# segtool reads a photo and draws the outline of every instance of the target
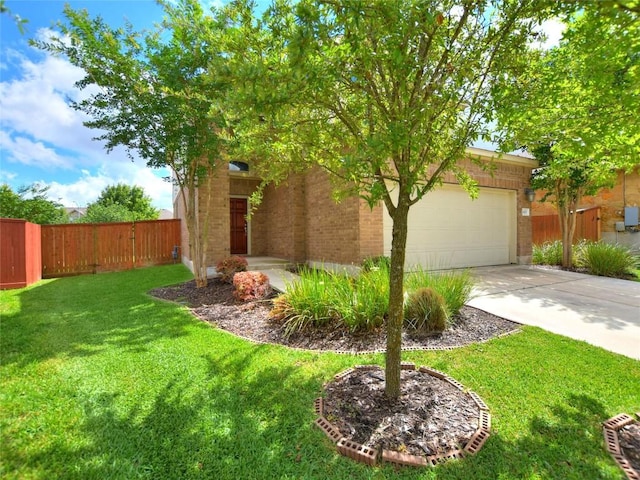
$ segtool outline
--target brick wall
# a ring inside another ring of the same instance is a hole
[[[360,262],[366,257],[383,255],[384,251],[383,224],[383,207],[381,202],[372,209],[369,206],[369,204],[360,198],[359,203],[360,210],[359,215],[359,244],[360,250],[357,261]]]
[[[258,209],[265,214],[266,228],[267,255],[284,258],[298,262],[306,261],[306,249],[305,240],[306,236],[305,213],[305,204],[304,200],[305,190],[304,177],[298,174],[294,174],[286,182],[282,182],[278,187],[270,186],[265,189],[262,205]]]
[[[296,262],[308,261],[339,263],[359,263],[364,257],[383,254],[383,208],[381,204],[371,210],[364,200],[353,197],[336,203],[331,195],[332,187],[329,176],[318,167],[303,175],[299,174],[294,175],[277,187],[270,186],[265,189],[263,201],[251,217],[251,255],[265,255],[286,258]],[[258,180],[230,176],[228,170],[222,169],[215,176],[211,176],[200,189],[200,212],[209,223],[209,235],[208,264],[212,265],[221,258],[229,255],[229,195],[249,197],[258,185]],[[516,254],[519,261],[526,261],[531,254],[531,219],[521,215],[522,209],[530,207],[522,191],[529,185],[530,167],[515,163],[496,162],[493,172],[485,171],[467,159],[461,165],[470,172],[481,186],[517,191],[517,241]],[[444,181],[448,183],[458,183],[453,175],[447,174]],[[210,191],[212,195],[208,209],[206,205],[206,194]],[[185,238],[183,254],[188,255],[188,243]],[[177,203],[174,207],[180,218],[181,209]]]
[[[307,242],[307,260],[322,262],[341,263],[346,264],[358,262],[360,254],[359,244],[358,246],[360,229],[359,218],[360,207],[358,198],[349,198],[342,200],[338,205],[331,196],[332,187],[329,176],[318,168],[314,168],[306,176],[306,195],[305,199]]]
[[[624,206],[640,206],[640,167],[636,167],[631,173],[625,174],[622,170],[618,173],[616,182],[614,187],[602,189],[597,195],[584,197],[580,203],[578,208],[586,208],[594,206],[601,206],[601,222],[602,232],[615,232],[615,223],[624,220]],[[536,200],[532,207],[534,215],[549,215],[558,214],[554,204],[549,201],[543,202],[540,201],[545,192],[539,190],[536,194]]]
[[[208,234],[207,265],[213,265],[221,259],[230,255],[230,209],[229,202],[230,190],[229,173],[226,168],[220,168],[213,174],[208,176],[203,185],[199,187],[199,209],[201,220],[208,228]]]

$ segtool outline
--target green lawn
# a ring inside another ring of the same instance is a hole
[[[25,289],[1,292],[0,477],[7,479],[207,478],[216,479],[328,478],[549,479],[623,479],[623,475],[604,448],[600,422],[616,414],[640,409],[640,362],[533,328],[486,344],[442,352],[407,353],[404,359],[441,369],[480,394],[492,411],[492,435],[477,456],[430,469],[366,467],[339,456],[322,432],[313,426],[313,402],[331,376],[356,363],[383,363],[383,357],[306,353],[275,346],[257,346],[219,331],[195,319],[183,307],[153,299],[145,293],[153,287],[180,282],[191,276],[181,265],[117,273],[49,280]]]

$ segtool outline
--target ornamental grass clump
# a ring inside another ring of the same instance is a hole
[[[533,245],[532,258],[532,263],[538,265],[562,265],[563,248],[561,240],[554,240],[556,241],[545,242],[540,245]]]
[[[336,283],[336,309],[341,319],[350,331],[370,331],[381,327],[388,310],[389,286],[389,269],[384,263],[370,271],[365,271],[356,277],[345,274],[335,277]]]
[[[336,290],[333,286],[332,274],[318,269],[302,269],[299,273],[299,279],[287,286],[286,293],[274,299],[274,306],[270,314],[272,319],[283,323],[285,337],[289,337],[296,332],[311,327],[321,327],[338,317],[335,307]]]
[[[232,284],[235,273],[246,271],[248,266],[248,262],[245,258],[238,256],[231,256],[219,261],[216,265],[216,270],[221,281]]]
[[[468,270],[454,271],[428,271],[419,266],[408,275],[405,281],[405,289],[408,293],[424,287],[430,287],[443,297],[450,318],[456,316],[464,305],[470,300],[474,281],[472,275]]]
[[[286,337],[307,328],[334,326],[352,331],[370,331],[381,328],[388,312],[389,286],[389,268],[387,262],[380,261],[355,276],[345,273],[332,273],[317,269],[303,269],[298,280],[287,286],[286,293],[276,299],[271,314],[272,319],[282,323]],[[405,283],[406,291],[410,293],[425,287],[432,289],[442,305],[446,319],[451,318],[458,314],[463,305],[470,299],[473,280],[468,271],[443,272],[431,272],[420,269],[408,275]],[[435,308],[433,313],[435,326],[423,325],[425,316],[424,312],[417,328],[424,330],[433,328],[438,329],[442,323]]]
[[[583,242],[576,248],[576,266],[586,268],[589,273],[595,275],[611,277],[622,277],[631,274],[632,270],[637,268],[638,260],[628,248],[622,245],[605,243],[606,242]]]
[[[435,289],[428,287],[422,287],[406,296],[404,315],[404,325],[405,329],[418,334],[426,334],[439,333],[445,330],[448,326],[449,314],[447,310],[444,298]]]

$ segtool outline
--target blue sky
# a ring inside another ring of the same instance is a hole
[[[28,20],[23,35],[9,15],[0,15],[0,183],[8,183],[13,189],[36,182],[50,186],[49,197],[65,205],[82,207],[95,200],[106,186],[120,182],[143,187],[156,207],[171,209],[171,185],[160,178],[167,175],[168,171],[148,169],[142,160],[131,161],[122,148],[107,154],[101,142],[91,140],[97,132],[82,126],[86,117],[68,106],[68,98],[77,98],[78,92],[73,83],[82,77],[82,72],[62,58],[56,58],[28,45],[29,38],[42,38],[49,29],[55,29],[55,22],[65,20],[62,13],[65,2],[52,0],[7,0],[6,5],[12,13]],[[110,26],[117,27],[129,20],[137,30],[152,27],[154,23],[162,20],[163,10],[152,0],[68,1],[73,9],[87,9],[92,17],[100,15]]]
[[[115,183],[123,183],[142,186],[157,208],[171,209],[172,187],[161,178],[170,174],[167,170],[150,170],[142,160],[131,161],[122,147],[107,154],[102,143],[91,139],[99,133],[82,126],[87,117],[68,106],[68,98],[77,99],[79,92],[73,85],[84,73],[63,58],[57,58],[28,45],[29,38],[44,38],[51,29],[55,30],[57,21],[64,21],[63,10],[65,1],[49,0],[6,0],[5,4],[12,13],[28,20],[23,34],[9,15],[0,15],[0,183],[7,183],[14,189],[35,183],[49,186],[49,198],[69,207],[82,207],[95,200],[104,188]],[[164,17],[162,10],[153,0],[86,0],[68,2],[73,9],[86,9],[92,17],[100,16],[112,27],[122,26],[127,19],[137,30],[151,28]],[[549,43],[556,43],[561,30],[558,23],[542,29],[549,33]],[[220,0],[205,0],[211,3],[220,3]]]

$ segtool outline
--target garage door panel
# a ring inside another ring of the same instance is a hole
[[[479,197],[472,201],[461,187],[448,185],[428,194],[424,199],[413,206],[409,214],[409,229],[406,256],[406,264],[408,268],[417,264],[431,269],[506,264],[515,261],[516,215],[515,191],[481,188]],[[391,219],[385,212],[385,253],[389,256],[391,245]]]

